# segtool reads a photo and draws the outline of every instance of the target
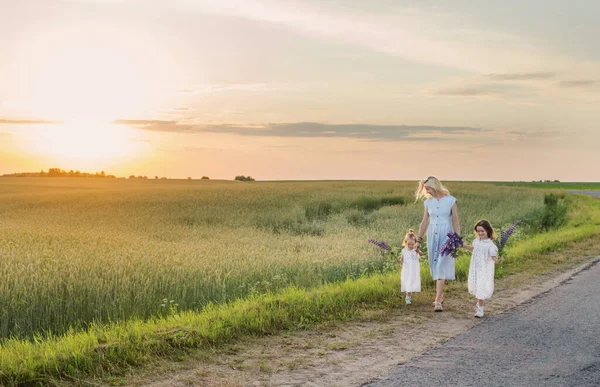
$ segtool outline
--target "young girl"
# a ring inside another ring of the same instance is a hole
[[[405,303],[410,305],[412,301],[412,293],[421,291],[420,265],[419,260],[421,253],[415,246],[417,241],[415,233],[411,228],[404,238],[403,243],[404,248],[402,249],[401,256],[399,263],[402,264],[401,277],[401,292],[406,292]]]
[[[501,259],[498,255],[498,250],[492,239],[494,236],[494,231],[489,221],[482,219],[476,223],[474,228],[476,236],[473,245],[462,245],[465,248],[473,252],[470,264],[468,279],[468,291],[477,298],[476,311],[474,316],[480,318],[484,316],[484,300],[491,299],[494,289],[494,277],[495,263]]]

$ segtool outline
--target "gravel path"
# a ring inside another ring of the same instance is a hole
[[[469,331],[459,335],[439,347],[396,367],[389,374],[363,385],[366,386],[600,386],[600,280],[600,264],[594,264],[561,285],[504,314],[489,317]]]

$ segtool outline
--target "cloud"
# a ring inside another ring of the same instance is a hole
[[[510,81],[533,80],[544,80],[554,78],[556,74],[549,72],[533,72],[531,73],[515,73],[493,74],[489,74],[486,76],[490,79],[500,81]]]
[[[17,125],[24,124],[54,124],[61,123],[61,121],[41,120],[30,120],[10,119],[0,119],[0,124],[19,124]]]
[[[177,90],[178,93],[183,94],[207,94],[234,91],[245,91],[249,92],[266,91],[296,90],[300,88],[305,88],[307,83],[283,82],[274,82],[272,83],[240,83],[208,84],[195,86]]]
[[[560,88],[561,87],[570,88],[585,88],[590,87],[595,85],[599,82],[595,80],[575,80],[571,81],[564,81],[559,83]]]
[[[315,2],[287,2],[272,0],[205,0],[201,2],[190,0],[172,0],[176,4],[202,13],[236,17],[282,27],[297,34],[369,48],[374,51],[398,56],[414,62],[445,66],[480,73],[509,73],[513,71],[525,71],[529,74],[542,66],[563,69],[572,64],[571,60],[560,53],[549,51],[522,35],[489,28],[464,28],[465,21],[472,17],[465,13],[437,11],[427,7],[411,6],[396,6],[393,13],[364,13],[358,16],[350,10]]]
[[[180,133],[210,133],[231,134],[245,136],[313,138],[343,138],[382,141],[441,141],[449,135],[458,135],[467,133],[474,134],[481,132],[480,128],[443,126],[378,125],[364,124],[329,124],[310,122],[284,123],[259,125],[245,125],[231,124],[205,125],[180,123],[176,121],[146,120],[117,120],[116,124],[132,125],[144,130]]]
[[[177,121],[159,120],[117,120],[112,122],[115,124],[135,126],[145,130],[152,131],[168,132],[183,133],[198,132],[199,126],[190,125],[178,123]]]
[[[436,95],[445,96],[460,96],[458,97],[467,96],[486,96],[497,95],[501,94],[498,90],[494,90],[483,87],[467,87],[465,88],[452,88],[433,91],[432,94]]]

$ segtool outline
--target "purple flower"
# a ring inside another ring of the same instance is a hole
[[[463,238],[454,232],[447,233],[448,238],[445,244],[440,248],[439,252],[441,256],[445,256],[450,255],[454,258],[456,258],[458,254],[458,250],[464,243]]]
[[[389,252],[393,249],[384,241],[378,241],[374,239],[369,239],[368,242],[376,245],[384,250],[388,252]]]
[[[493,240],[498,249],[498,253],[500,256],[506,245],[509,238],[514,232],[516,228],[521,222],[521,220],[518,220],[509,227],[508,229],[504,230],[500,229],[500,237]]]

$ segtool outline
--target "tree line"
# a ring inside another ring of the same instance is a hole
[[[43,169],[39,172],[26,172],[7,174],[3,174],[2,177],[74,177],[97,178],[110,178],[114,179],[117,178],[115,175],[107,174],[103,171],[94,173],[82,172],[78,170],[69,170],[68,172],[59,168],[50,168],[46,173]],[[255,181],[255,179],[250,176],[245,176],[241,175],[235,177],[234,180],[241,181]],[[148,176],[137,175],[130,175],[127,179],[148,179]],[[155,176],[155,180],[164,180],[168,177],[161,177]],[[201,180],[209,180],[209,176],[202,176]],[[187,180],[192,180],[192,178],[188,176]],[[119,179],[125,179],[123,176]]]

